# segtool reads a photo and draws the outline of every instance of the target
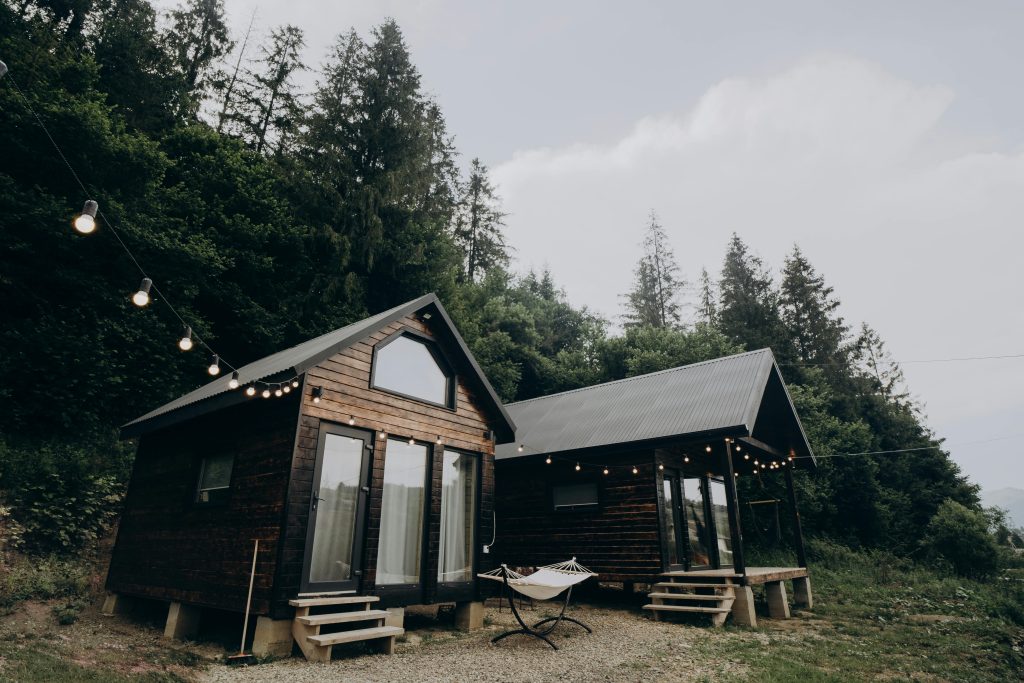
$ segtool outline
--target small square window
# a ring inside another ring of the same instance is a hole
[[[552,488],[553,508],[557,511],[567,511],[593,509],[597,508],[599,503],[598,496],[598,486],[595,482],[566,485],[557,485]]]
[[[226,500],[230,485],[233,463],[233,455],[217,455],[204,458],[201,463],[196,495],[196,502],[201,504],[222,502]]]

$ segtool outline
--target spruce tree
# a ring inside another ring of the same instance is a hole
[[[710,326],[714,326],[717,324],[718,310],[716,287],[712,281],[706,268],[702,268],[701,272],[699,290],[699,314],[702,322]]]
[[[840,303],[834,296],[833,288],[825,284],[824,277],[817,272],[798,247],[794,246],[793,251],[785,258],[780,300],[783,322],[795,350],[797,359],[803,363],[824,365],[833,369],[829,374],[834,374],[834,368],[846,366],[846,354],[843,345],[849,329],[837,312]]]
[[[482,273],[494,267],[507,265],[509,261],[509,251],[502,229],[505,213],[501,210],[500,199],[488,176],[488,169],[475,157],[471,163],[470,174],[462,192],[454,230],[455,241],[465,255],[465,280],[471,283]]]
[[[750,350],[768,347],[772,349],[778,359],[783,362],[791,359],[790,345],[779,311],[779,295],[774,286],[771,277],[760,258],[750,252],[746,244],[734,232],[725,258],[720,283],[720,302],[718,323],[721,330],[730,340]]]
[[[208,95],[217,61],[233,49],[225,21],[223,0],[188,0],[170,13],[171,27],[166,38],[182,83],[180,109],[183,116],[194,118],[202,102]]]
[[[649,326],[663,328],[677,328],[681,326],[681,305],[678,297],[687,284],[679,274],[680,270],[667,236],[654,211],[651,211],[642,244],[643,254],[635,269],[633,289],[626,295],[626,312],[623,317],[627,328]]]

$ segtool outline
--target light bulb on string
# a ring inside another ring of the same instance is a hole
[[[255,386],[251,385],[247,387],[245,392],[247,396],[251,397],[255,395],[256,394],[256,390]]]
[[[638,469],[635,465],[634,467],[633,465],[632,472],[634,475],[638,474]]]
[[[581,469],[581,467],[579,463],[576,463],[575,468],[575,469],[578,473]]]
[[[684,455],[683,460],[684,463],[689,463],[690,461],[690,457],[689,459],[688,455]]]
[[[350,416],[348,420],[349,427],[355,425],[355,420],[354,416]]]
[[[229,381],[229,389],[237,389],[239,385],[239,375],[238,371],[233,371],[231,377]]]
[[[706,452],[710,453],[712,452],[712,448],[710,445],[706,445],[705,450]]]
[[[219,358],[218,354],[212,354],[210,364],[207,369],[208,373],[212,376],[216,376],[220,373]]]
[[[311,392],[313,404],[319,404],[323,395],[323,387],[313,387]]]
[[[606,466],[603,470],[603,474],[606,475],[610,474],[609,473],[609,470]]]
[[[745,453],[743,456],[744,460],[749,460],[750,458],[749,454]]]
[[[663,471],[664,470],[664,466],[663,464],[659,464],[658,467],[659,471]]]
[[[290,384],[285,384],[282,388],[283,393],[287,394],[291,392],[291,388]]]
[[[283,394],[283,389],[279,386],[274,390],[274,395],[277,397],[281,397]]]
[[[524,445],[522,444],[520,444],[517,449],[517,452],[522,453],[524,450]]]
[[[545,460],[546,464],[550,465],[552,462],[552,460],[550,456],[547,456]]]
[[[264,399],[270,398],[271,394],[269,387],[264,389],[261,395]]]
[[[436,441],[436,443],[437,445],[441,445],[443,441],[441,436],[439,435],[438,435]]]
[[[292,388],[298,388],[299,386],[299,382],[297,379],[293,379],[291,383]]]
[[[184,328],[182,336],[178,343],[179,349],[186,352],[193,348],[192,331],[191,327],[186,325]]]
[[[75,230],[81,234],[86,235],[92,233],[96,227],[96,217],[98,210],[98,203],[93,200],[87,200],[84,204],[82,211],[73,221],[73,226]]]
[[[141,282],[138,291],[132,296],[132,302],[137,306],[141,308],[146,306],[151,302],[150,291],[152,285],[152,281],[149,277],[144,277]]]
[[[408,441],[408,443],[410,446],[415,445],[415,440],[414,438],[410,438]]]

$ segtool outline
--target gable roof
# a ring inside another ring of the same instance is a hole
[[[515,432],[515,426],[504,406],[455,327],[451,319],[435,294],[431,293],[388,310],[255,361],[238,369],[240,389],[229,388],[230,376],[225,375],[146,414],[122,426],[121,431],[122,438],[133,437],[247,400],[241,388],[253,382],[267,381],[271,383],[286,380],[303,373],[340,351],[364,339],[381,328],[410,314],[430,310],[443,322],[439,330],[457,349],[471,372],[467,380],[476,385],[481,399],[496,417],[498,424],[494,430],[500,443],[512,439]]]
[[[549,454],[673,438],[714,436],[751,436],[773,374],[778,376],[783,391],[768,394],[778,407],[793,416],[787,430],[799,455],[813,456],[770,349],[762,349],[514,403],[506,407],[518,426],[515,443],[496,448],[496,460],[539,454]]]

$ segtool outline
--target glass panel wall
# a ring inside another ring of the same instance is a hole
[[[705,514],[701,478],[684,478],[683,483],[683,494],[690,553],[689,561],[690,567],[705,567],[710,566],[710,560],[708,546],[709,535]]]
[[[479,461],[478,456],[446,450],[443,455],[438,572],[438,583],[467,582],[473,580],[473,565],[477,512],[477,484]]]
[[[328,433],[325,440],[315,518],[313,547],[310,558],[309,583],[345,581],[351,578],[354,534],[359,492],[363,447],[363,440]]]
[[[386,448],[376,583],[382,585],[412,584],[420,581],[425,503],[425,493],[428,459],[427,446],[389,438]]]
[[[711,495],[710,499],[711,507],[717,538],[717,546],[719,566],[729,566],[733,564],[732,541],[730,531],[727,500],[725,486],[722,481],[713,479],[709,481]]]

